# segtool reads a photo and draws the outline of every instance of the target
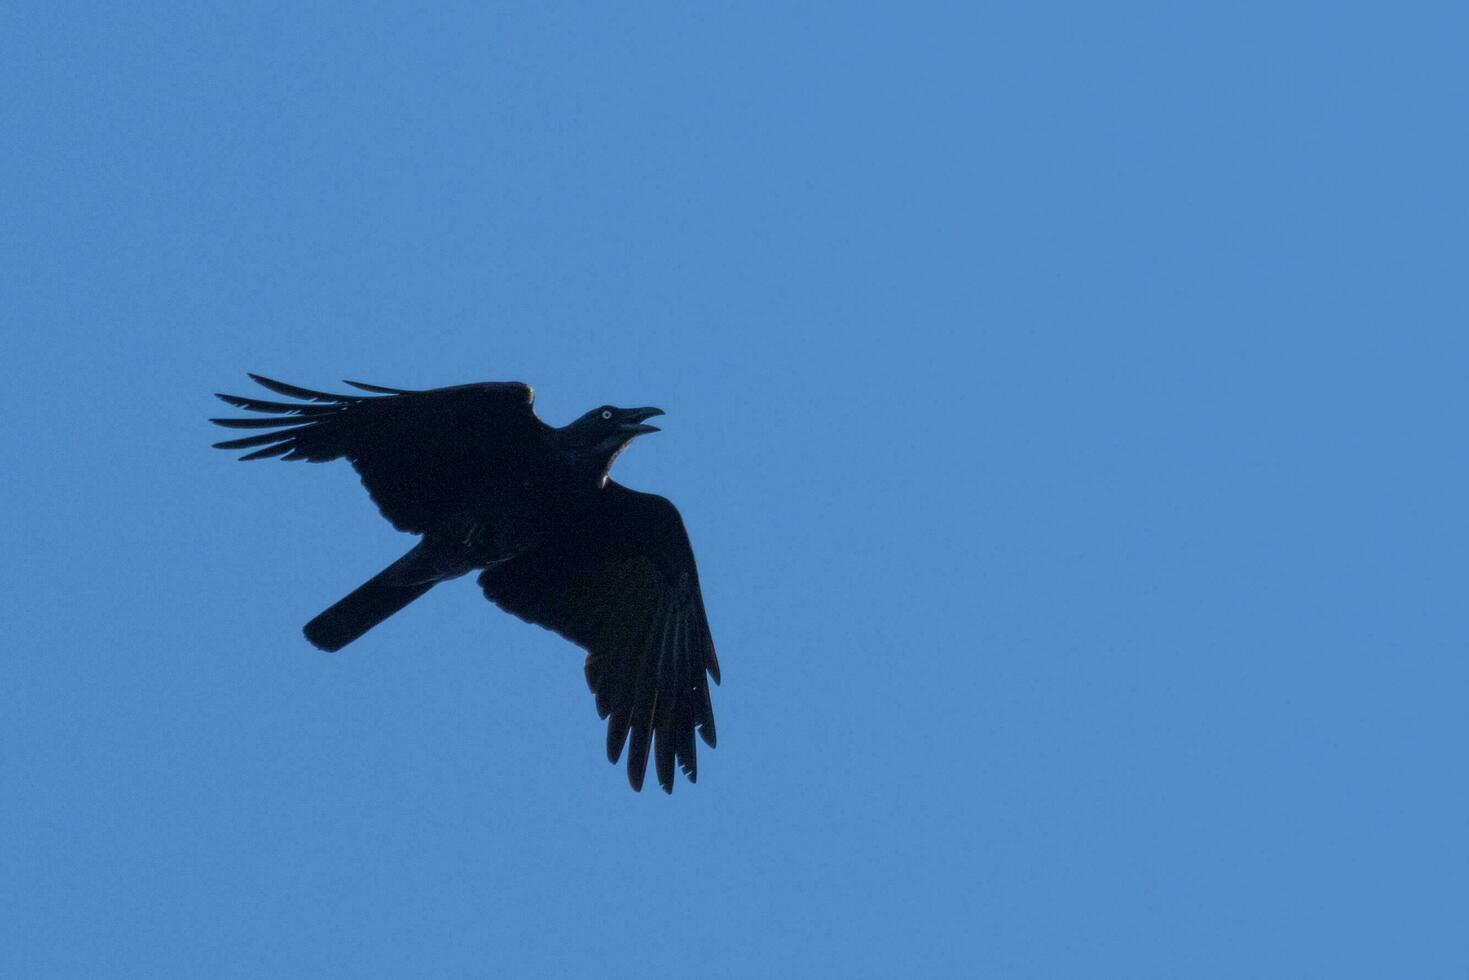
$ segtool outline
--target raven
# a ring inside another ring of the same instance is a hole
[[[339,650],[440,583],[475,570],[485,596],[510,614],[553,631],[588,651],[584,671],[600,717],[608,720],[606,750],[613,765],[628,746],[627,773],[632,788],[641,790],[651,749],[664,792],[673,792],[675,760],[692,784],[697,777],[695,730],[711,748],[717,737],[706,673],[718,685],[720,675],[690,542],[677,509],[665,498],[628,489],[609,479],[611,462],[639,435],[660,431],[646,420],[664,413],[659,409],[600,406],[559,429],[541,422],[533,411],[534,390],[521,382],[490,382],[424,390],[401,389],[344,381],[365,394],[333,394],[310,390],[252,374],[253,381],[292,402],[217,394],[232,406],[269,417],[211,419],[222,427],[272,430],[214,444],[224,450],[250,450],[241,460],[275,457],[316,462],[347,458],[383,515],[396,529],[422,536],[414,548],[304,626],[305,638],[324,651]]]

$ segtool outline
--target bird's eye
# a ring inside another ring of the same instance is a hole
[[[603,410],[601,413],[601,418],[605,420],[609,420],[612,418],[613,414],[611,410]]]

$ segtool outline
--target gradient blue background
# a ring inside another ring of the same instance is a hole
[[[903,976],[1090,977],[1464,977],[1469,970],[1465,458],[1469,153],[1463,5],[1021,5],[427,5],[6,6],[0,10],[4,466],[0,718],[0,974],[8,977]],[[344,465],[240,463],[212,449],[213,390],[248,392],[247,369],[322,388],[344,376],[404,387],[522,378],[558,425],[603,401],[664,406],[667,426],[617,462],[619,480],[675,499],[692,531],[726,679],[715,698],[722,744],[701,754],[701,784],[634,795],[608,763],[576,648],[494,610],[467,580],[440,589],[339,656],[311,650],[299,626],[405,549]]]

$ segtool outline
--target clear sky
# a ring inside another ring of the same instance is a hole
[[[0,316],[4,324],[0,707],[0,976],[17,977],[869,976],[1462,978],[1469,973],[1469,654],[1466,500],[1469,17],[1463,4],[409,4],[11,4],[0,8]],[[328,389],[342,377],[411,388],[508,378],[536,386],[540,416],[558,425],[603,402],[665,407],[665,426],[617,461],[618,480],[674,499],[691,530],[722,665],[718,750],[701,752],[700,784],[634,794],[609,764],[577,648],[498,611],[466,579],[441,588],[337,656],[312,650],[299,627],[412,543],[382,521],[346,464],[245,463],[211,449],[215,391],[248,391],[247,370]]]

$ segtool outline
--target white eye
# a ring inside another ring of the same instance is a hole
[[[613,415],[612,411],[608,410],[603,410],[601,413],[601,418],[605,420],[610,420]]]

